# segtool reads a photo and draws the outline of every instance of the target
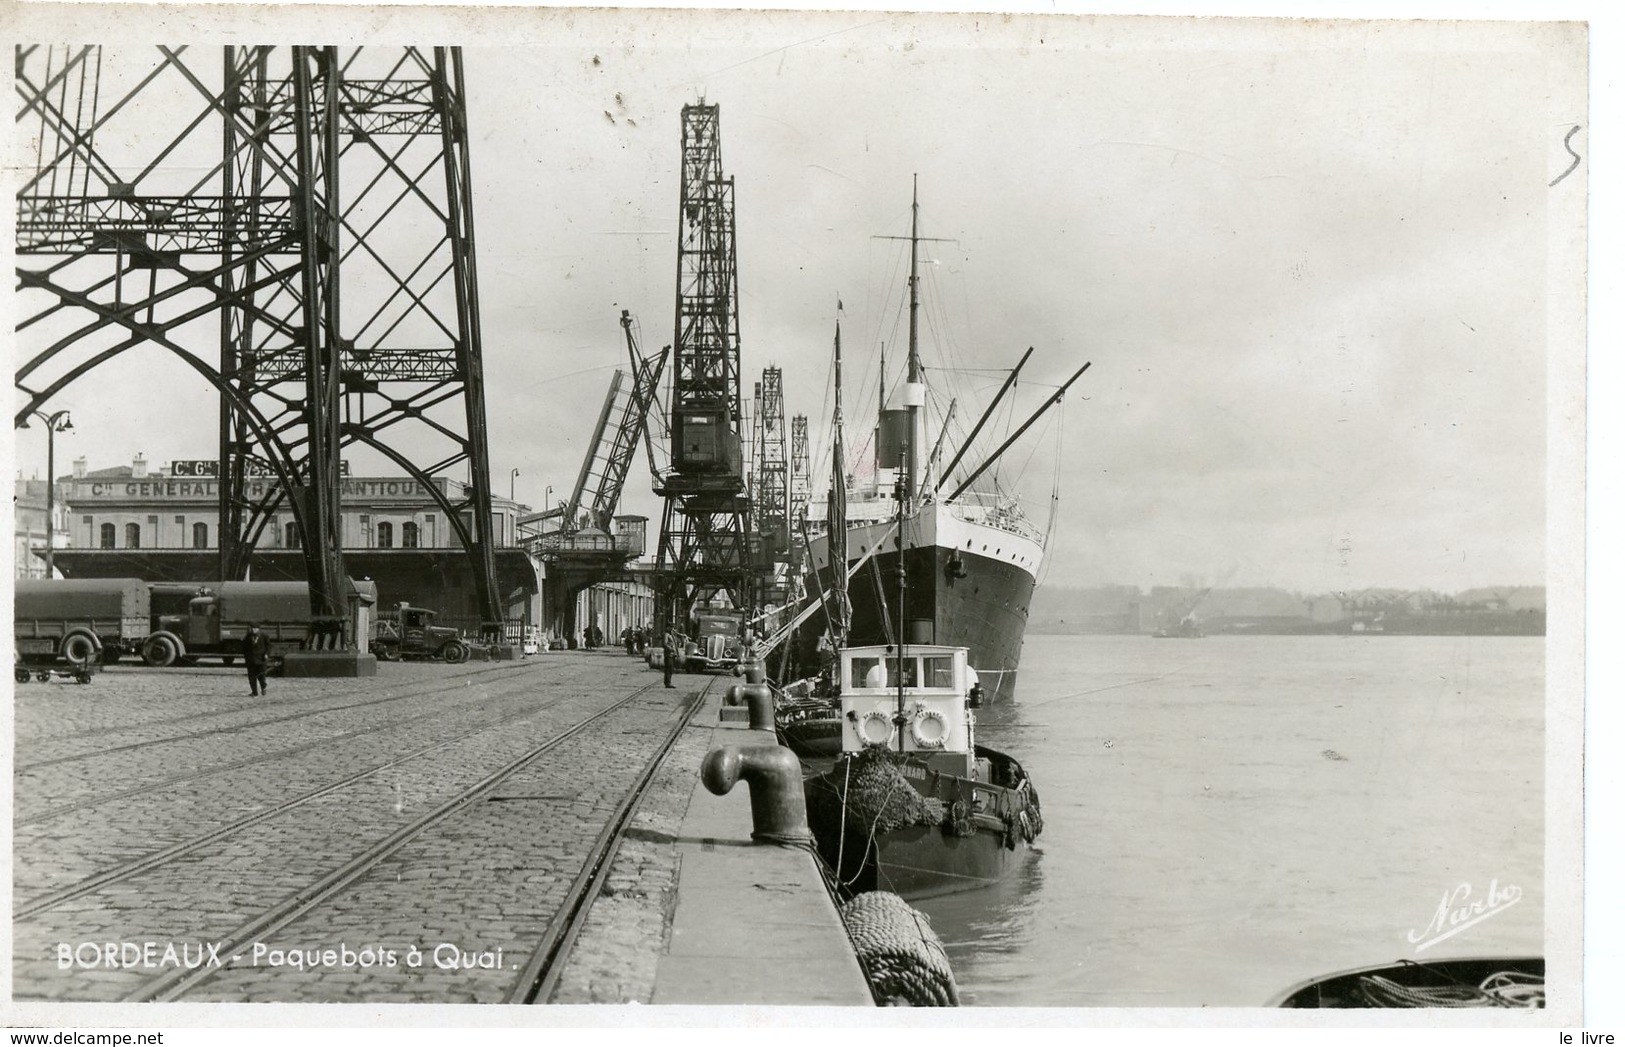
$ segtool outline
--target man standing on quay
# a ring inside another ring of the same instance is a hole
[[[668,628],[664,635],[662,644],[664,681],[665,687],[673,688],[672,678],[677,648],[677,639],[673,630]]]
[[[251,696],[258,696],[268,692],[268,688],[266,676],[270,647],[268,638],[260,629],[257,622],[250,624],[242,640],[242,653],[251,687]]]

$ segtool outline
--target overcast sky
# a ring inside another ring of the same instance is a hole
[[[466,55],[494,489],[540,504],[571,487],[612,370],[624,360],[618,312],[631,309],[649,350],[672,341],[680,106],[700,98],[720,104],[723,165],[735,178],[746,394],[766,364],[785,368],[787,412],[809,414],[826,477],[829,347],[840,299],[852,422],[869,424],[879,344],[901,345],[901,248],[880,236],[907,234],[910,179],[918,174],[927,256],[925,357],[967,427],[1023,349],[1033,345],[1015,421],[1087,359],[1094,366],[1001,476],[1043,522],[1053,484],[1060,498],[1047,583],[1276,585],[1302,590],[1538,584],[1544,579],[1549,353],[1573,360],[1575,347],[1549,344],[1551,193],[1585,193],[1584,170],[1549,188],[1570,164],[1563,136],[1584,119],[1583,100],[1553,69],[1584,64],[1584,39],[1549,26],[887,15],[608,13],[532,20],[533,46],[470,46]],[[210,407],[191,426],[129,393],[134,361],[88,376],[58,399],[74,411],[76,433],[58,443],[59,463],[83,452],[94,466],[215,456]],[[625,508],[660,518],[639,459]],[[152,349],[141,366],[207,390]],[[37,450],[19,433],[21,462]]]

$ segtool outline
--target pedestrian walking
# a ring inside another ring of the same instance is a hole
[[[242,640],[242,654],[251,687],[251,696],[259,696],[268,692],[267,669],[270,651],[269,639],[256,622],[250,624]]]
[[[634,638],[632,628],[629,626],[624,628],[621,637],[626,654],[630,656],[634,654]]]
[[[668,628],[663,639],[663,661],[664,683],[665,687],[673,688],[672,677],[676,655],[678,641],[674,631]]]

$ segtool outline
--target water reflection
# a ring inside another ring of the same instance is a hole
[[[918,901],[915,907],[927,913],[938,936],[942,939],[954,971],[977,970],[977,982],[959,985],[963,1004],[1006,1005],[1028,1002],[1011,996],[1003,980],[1022,977],[1022,955],[1032,945],[1033,927],[1043,895],[1043,853],[1042,839],[1024,850],[1016,870],[997,884],[976,890]]]

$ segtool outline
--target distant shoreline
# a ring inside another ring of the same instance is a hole
[[[1511,614],[1494,621],[1462,622],[1413,620],[1385,622],[1375,627],[1364,623],[1203,623],[1206,637],[1241,636],[1303,636],[1326,635],[1361,636],[1475,636],[1542,637],[1546,635],[1545,614]],[[1069,624],[1065,622],[1044,621],[1029,623],[1026,632],[1030,635],[1142,636],[1156,638],[1151,631]]]

